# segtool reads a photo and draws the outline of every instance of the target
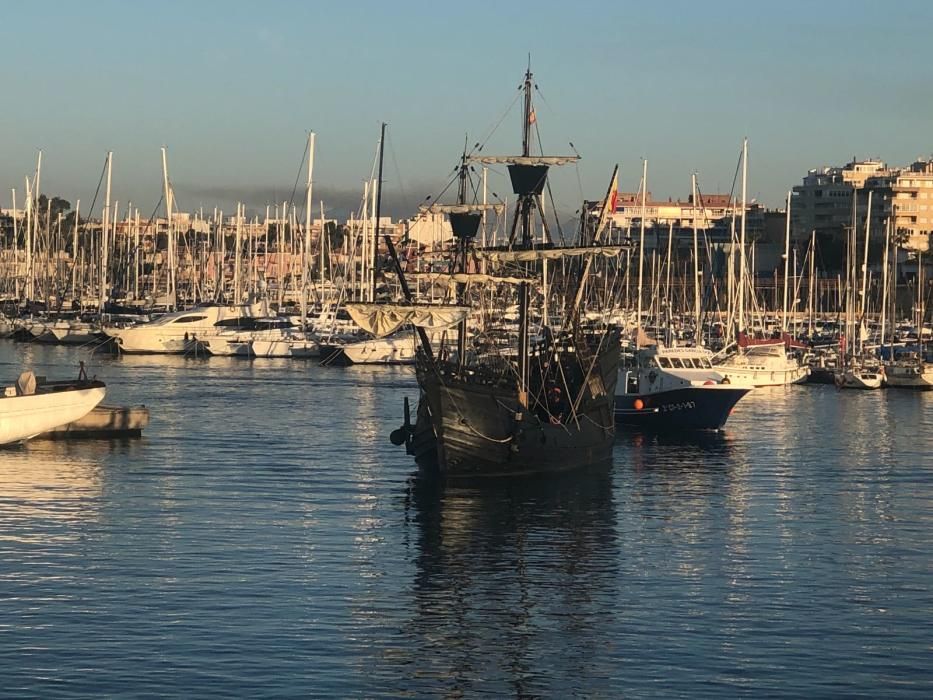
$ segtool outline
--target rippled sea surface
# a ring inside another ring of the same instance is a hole
[[[301,362],[169,357],[89,357],[78,350],[0,343],[0,374],[9,385],[25,365],[56,379],[74,376],[79,358],[108,383],[108,402],[149,405],[153,420],[140,441],[33,443],[0,449],[0,694],[13,697],[420,697],[488,695],[496,697],[933,696],[933,394],[837,391],[830,386],[756,390],[739,404],[723,436],[669,441],[621,432],[611,467],[552,478],[445,484],[418,479],[412,461],[386,438],[401,423],[402,397],[418,395],[408,369],[322,368]]]

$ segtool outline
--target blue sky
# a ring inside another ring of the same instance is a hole
[[[566,154],[572,141],[584,160],[554,177],[559,206],[572,211],[582,198],[601,198],[614,163],[620,163],[623,190],[637,187],[643,156],[649,159],[649,188],[656,197],[685,197],[694,170],[704,192],[729,191],[743,136],[750,137],[750,195],[774,207],[811,167],[875,155],[897,165],[933,151],[933,62],[928,58],[933,2],[666,2],[662,3],[554,2],[519,3],[337,2],[124,2],[89,0],[85,2],[7,3],[1,12],[0,49],[5,60],[0,117],[0,203],[8,208],[11,188],[22,198],[24,176],[34,171],[36,149],[43,149],[43,192],[90,202],[107,149],[114,151],[114,197],[151,209],[160,197],[160,145],[167,145],[172,178],[182,209],[227,207],[240,198],[256,207],[290,197],[309,128],[318,134],[315,181],[319,194],[338,203],[351,201],[370,172],[380,121],[389,122],[385,193],[408,206],[443,185],[468,133],[472,143],[491,128],[512,101],[530,51],[539,93],[537,113],[546,151]],[[513,111],[488,143],[487,153],[518,149],[519,114]],[[509,189],[494,177],[492,188]]]

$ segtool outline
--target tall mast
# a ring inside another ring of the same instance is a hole
[[[922,251],[918,250],[917,255],[917,311],[918,321],[917,326],[919,356],[923,358],[923,327],[925,315],[924,310],[924,289],[923,272]]]
[[[785,235],[784,258],[783,302],[782,331],[786,333],[788,328],[787,320],[788,310],[788,277],[791,224],[791,200],[792,192],[788,190],[786,201],[786,216]]]
[[[327,245],[325,213],[324,201],[320,200],[321,226],[320,251],[320,268],[319,272],[320,288],[318,295],[319,303],[323,298],[323,292],[325,280],[326,245]]]
[[[643,166],[642,189],[640,223],[638,275],[637,292],[636,338],[635,339],[637,349],[638,346],[641,327],[643,284],[644,252],[645,224],[646,214],[647,169],[648,165],[647,159],[643,159]]]
[[[242,204],[238,202],[237,204],[235,230],[234,272],[234,304],[240,304],[242,300],[241,279],[242,237],[242,226],[244,214]]]
[[[369,210],[369,198],[370,180],[365,180],[364,185],[362,208],[362,215],[359,223],[360,227],[360,276],[358,287],[359,299],[362,301],[368,301],[365,290],[365,286],[368,281],[369,241],[368,224],[370,219]]]
[[[853,185],[852,204],[852,218],[847,237],[847,264],[846,303],[846,320],[847,346],[851,355],[855,356],[856,342],[854,328],[854,305],[855,267],[857,258],[856,239],[857,209],[857,190]]]
[[[870,226],[872,206],[872,199],[873,191],[869,189],[865,227],[865,240],[862,271],[860,317],[864,320],[868,308],[867,303],[867,288],[868,266],[868,253],[870,233]]]
[[[78,251],[78,237],[80,217],[80,199],[77,199],[75,208],[72,237],[72,289],[71,294],[73,308],[77,295]]]
[[[518,348],[519,372],[519,385],[518,398],[521,405],[527,407],[528,403],[529,319],[529,284],[523,281],[519,286],[519,344]],[[532,105],[532,73],[529,66],[526,72],[523,86],[524,94],[524,104],[522,126],[522,157],[528,157],[531,153],[532,123],[534,116]],[[521,219],[521,247],[526,248],[531,247],[531,205],[534,200],[533,193],[519,194],[519,212]]]
[[[104,210],[102,224],[100,259],[99,313],[103,313],[108,294],[108,267],[109,261],[108,257],[109,249],[111,206],[112,162],[112,152],[107,153],[107,168]]]
[[[32,203],[33,214],[31,222],[32,226],[32,231],[29,260],[29,276],[28,280],[29,298],[31,301],[35,294],[35,271],[32,258],[39,245],[38,234],[40,213],[38,208],[38,204],[41,194],[41,170],[42,152],[40,149],[37,156],[37,164],[32,195],[33,202]]]
[[[18,250],[18,230],[17,223],[18,215],[16,201],[16,190],[11,188],[12,200],[12,209],[13,219],[12,223],[13,229],[13,258],[14,264],[13,271],[13,291],[18,297],[18,275],[19,271]]]
[[[892,331],[890,337],[891,341],[890,346],[890,359],[893,360],[895,336],[894,329],[897,323],[897,300],[896,296],[897,284],[897,245],[892,241],[891,270],[891,313]]]
[[[163,172],[163,183],[167,222],[167,249],[166,253],[168,258],[168,275],[166,285],[169,302],[174,308],[175,304],[175,284],[174,239],[172,212],[172,194],[168,176],[167,155],[166,147],[164,145],[161,149]]]
[[[810,271],[808,289],[808,336],[812,337],[813,332],[814,312],[815,289],[816,283],[815,269],[816,241],[816,233],[814,229],[811,234],[810,259]]]
[[[135,210],[134,231],[134,300],[138,301],[140,297],[139,283],[140,253],[140,216],[138,206]]]
[[[374,187],[376,188],[374,214],[375,218],[373,239],[372,266],[370,273],[370,297],[371,301],[375,301],[376,297],[376,275],[379,262],[379,257],[378,253],[379,247],[380,225],[382,194],[384,147],[386,127],[386,122],[381,123],[381,132],[379,144],[378,175]]]
[[[745,250],[746,240],[747,200],[747,169],[748,141],[747,137],[743,140],[742,171],[742,210],[740,226],[739,257],[740,255],[739,266],[737,325],[739,331],[745,331],[745,291],[748,275]]]
[[[698,231],[698,223],[697,221],[699,209],[697,195],[696,175],[694,172],[691,177],[692,183],[693,213],[693,260],[694,282],[694,299],[695,333],[694,344],[698,346],[702,345],[702,335],[700,326],[701,320],[701,306],[700,283],[699,260]]]
[[[888,218],[886,224],[885,242],[883,255],[882,268],[882,287],[881,304],[880,327],[880,347],[884,348],[887,304],[888,284],[888,265],[890,242],[890,218]]]
[[[313,169],[315,134],[312,130],[309,134],[308,143],[308,164],[307,169],[304,240],[302,254],[302,281],[301,304],[301,324],[303,330],[306,324],[309,282],[311,228],[312,216],[311,211],[312,203]],[[322,220],[320,243],[323,251],[324,239],[324,228]]]

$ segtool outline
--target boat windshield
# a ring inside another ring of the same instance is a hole
[[[671,359],[670,357],[671,363],[673,368],[683,368],[684,366],[680,358],[672,357]]]
[[[659,364],[661,368],[670,368],[671,364],[669,358],[665,357],[659,357],[658,360]]]

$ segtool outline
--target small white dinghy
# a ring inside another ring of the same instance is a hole
[[[102,401],[106,393],[106,385],[100,381],[87,379],[82,369],[81,377],[76,381],[45,382],[43,378],[37,378],[32,371],[23,372],[14,385],[6,387],[0,399],[0,446],[24,440],[83,418]]]

